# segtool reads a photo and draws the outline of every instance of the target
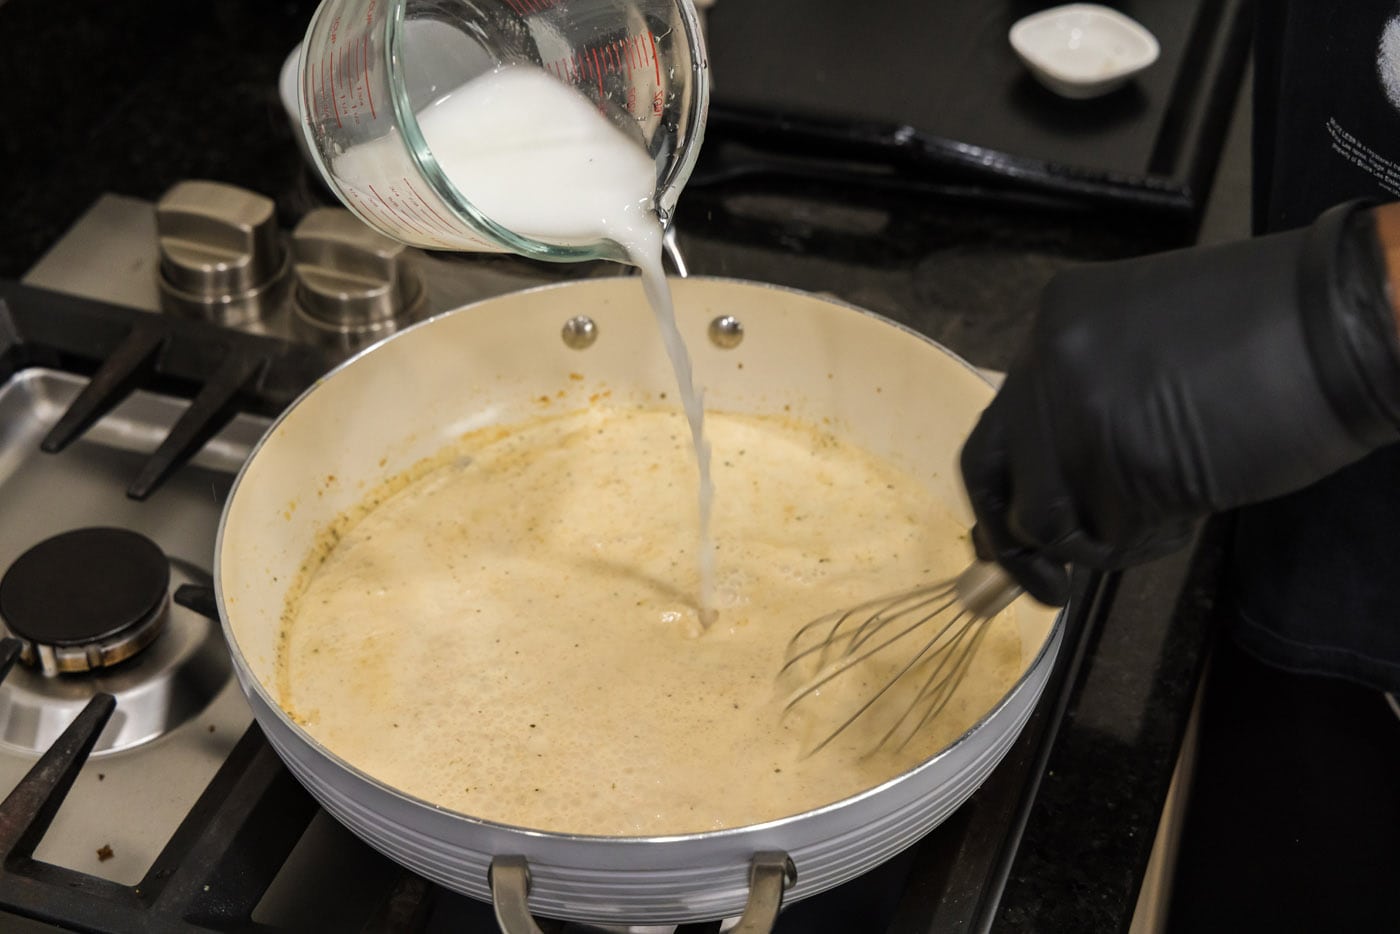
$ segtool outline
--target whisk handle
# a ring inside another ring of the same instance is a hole
[[[975,616],[990,617],[999,613],[1023,593],[1023,588],[998,564],[992,561],[976,560],[957,577],[955,584],[956,592],[962,605]]]

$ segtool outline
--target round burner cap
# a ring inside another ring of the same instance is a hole
[[[86,528],[63,533],[33,546],[15,561],[0,580],[0,615],[11,632],[24,643],[23,662],[40,667],[48,674],[109,666],[130,657],[155,639],[166,616],[170,571],[168,560],[158,546],[137,532],[115,528]]]

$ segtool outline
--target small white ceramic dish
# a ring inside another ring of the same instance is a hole
[[[1156,61],[1160,52],[1158,41],[1146,28],[1120,12],[1097,4],[1073,3],[1041,11],[1016,21],[1008,35],[1013,49],[1034,75],[1049,89],[1067,98],[1082,99],[1099,96],[1114,90]]]

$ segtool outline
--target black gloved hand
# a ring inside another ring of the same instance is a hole
[[[1187,543],[1193,522],[1203,515],[1302,488],[1400,435],[1400,350],[1372,213],[1351,204],[1330,210],[1310,228],[1219,247],[1193,249],[1069,270],[1051,280],[1029,340],[962,451],[962,471],[978,523],[974,537],[981,557],[998,560],[1039,601],[1061,605],[1068,596],[1067,563],[1114,569],[1160,556]]]

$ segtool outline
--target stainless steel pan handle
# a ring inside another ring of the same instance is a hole
[[[488,872],[488,882],[498,925],[505,934],[544,934],[531,915],[527,903],[530,881],[528,863],[524,856],[497,856],[492,859]]]
[[[751,860],[749,878],[750,883],[749,896],[742,914],[737,924],[730,930],[729,934],[767,934],[776,923],[785,891],[796,881],[796,870],[792,861],[786,853],[779,851],[757,852]]]
[[[796,868],[786,853],[775,851],[755,853],[750,863],[749,894],[742,916],[728,934],[768,934],[776,922],[785,892],[796,880]],[[529,912],[528,901],[530,878],[528,863],[524,856],[494,856],[489,869],[488,877],[497,923],[504,934],[543,934]]]

